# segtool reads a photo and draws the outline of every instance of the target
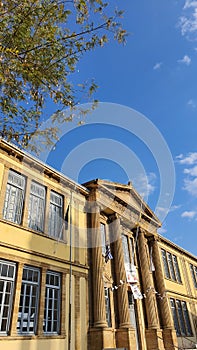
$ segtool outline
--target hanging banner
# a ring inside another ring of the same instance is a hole
[[[138,287],[137,286],[137,285],[130,284],[130,287],[132,291],[134,299],[143,299],[143,297]]]
[[[128,283],[136,283],[138,282],[137,273],[136,266],[132,264],[128,263],[125,263],[126,279]]]

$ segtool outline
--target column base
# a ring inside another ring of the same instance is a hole
[[[147,350],[165,350],[163,339],[163,334],[162,330],[158,329],[149,329],[145,331],[146,338]]]
[[[163,338],[165,349],[166,350],[176,350],[178,347],[178,343],[176,333],[176,331],[171,329],[164,329],[163,332]]]
[[[108,326],[106,322],[107,321],[99,321],[94,323],[94,328],[108,328]]]
[[[114,348],[116,348],[115,333],[114,329],[110,328],[93,328],[89,330],[88,337],[88,350],[101,350],[109,348],[109,349]]]
[[[120,328],[116,330],[116,347],[119,348],[125,348],[128,350],[137,350],[136,341],[136,332],[134,328]]]

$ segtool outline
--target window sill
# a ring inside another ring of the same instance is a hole
[[[7,340],[5,341],[14,340],[25,340],[48,339],[66,339],[66,335],[48,334],[44,335],[45,334],[39,335],[32,335],[28,334],[26,335],[0,335],[0,341]]]

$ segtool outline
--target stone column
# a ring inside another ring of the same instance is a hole
[[[100,221],[100,207],[96,204],[91,207],[90,222],[89,227],[92,245],[92,279],[93,297],[94,319],[94,327],[98,327],[103,328],[107,327],[105,307],[104,285],[103,280],[103,261],[101,244]]]
[[[158,317],[157,310],[157,306],[156,301],[155,294],[153,291],[154,288],[152,278],[150,271],[150,260],[149,260],[147,252],[146,239],[144,235],[144,231],[140,230],[138,238],[138,251],[140,263],[141,274],[142,278],[142,282],[144,293],[146,293],[145,305],[146,309],[148,325],[148,329],[158,329],[159,327]],[[148,291],[147,293],[145,292]]]
[[[151,243],[152,243],[152,256],[155,268],[155,273],[156,281],[157,291],[161,296],[165,296],[165,286],[164,279],[161,262],[159,251],[158,243],[156,239],[153,239]],[[171,315],[167,297],[164,297],[161,301],[161,309],[160,307],[161,312],[163,327],[163,328],[167,328],[172,329],[173,327]]]
[[[159,294],[164,296],[164,298],[160,300],[160,311],[162,319],[163,329],[163,340],[165,348],[165,350],[174,350],[178,348],[178,344],[176,334],[173,323],[170,307],[169,302],[167,297],[165,297],[165,282],[162,268],[162,264],[160,255],[158,242],[155,236],[152,240],[152,256],[155,268],[155,277],[157,290]]]
[[[112,241],[114,241],[113,246],[114,244],[114,260],[116,275],[117,283],[119,283],[121,279],[122,281],[126,281],[126,275],[124,263],[124,254],[122,244],[121,234],[120,227],[120,220],[121,219],[117,218],[111,223],[112,231]],[[129,309],[128,301],[127,284],[125,283],[117,290],[118,302],[119,318],[120,324],[120,328],[130,328],[132,327],[130,322]]]

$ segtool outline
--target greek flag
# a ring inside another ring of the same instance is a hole
[[[111,245],[106,245],[105,261],[107,264],[108,260],[114,259],[113,258],[113,257],[111,253],[110,246]]]

